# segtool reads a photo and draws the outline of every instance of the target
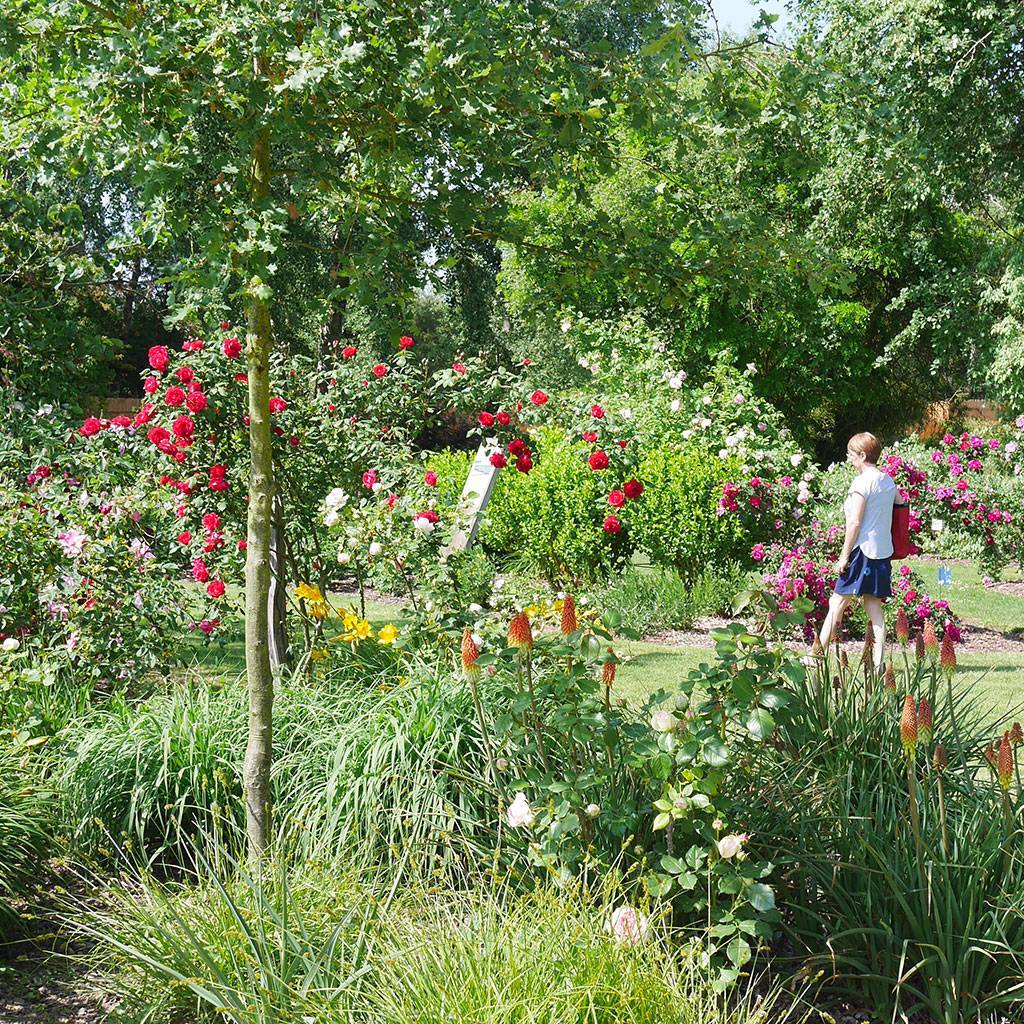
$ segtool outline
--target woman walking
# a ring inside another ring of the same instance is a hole
[[[854,598],[860,596],[874,635],[873,662],[876,673],[882,670],[886,639],[883,600],[891,596],[892,516],[898,490],[892,478],[877,468],[882,445],[872,433],[862,432],[853,436],[848,443],[847,459],[858,471],[844,502],[845,536],[842,551],[833,568],[838,577],[819,636],[822,653],[827,651],[829,643],[840,628],[844,614]],[[813,664],[815,659],[811,656],[803,658],[804,664]]]

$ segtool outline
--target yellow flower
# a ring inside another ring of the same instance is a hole
[[[328,648],[313,648],[310,653],[311,661],[318,662],[325,660],[330,656]]]
[[[297,585],[295,589],[295,593],[298,598],[310,602],[324,603],[324,598],[319,588],[314,585],[303,582]]]
[[[361,618],[359,616],[354,610],[346,609],[343,616],[343,625],[346,631],[352,631]]]
[[[379,630],[378,635],[379,643],[388,645],[394,642],[398,635],[398,630],[394,625],[389,623],[384,626]]]

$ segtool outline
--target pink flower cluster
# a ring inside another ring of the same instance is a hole
[[[921,579],[913,571],[910,566],[904,563],[893,576],[892,584],[894,599],[898,599],[905,607],[911,631],[920,629],[926,620],[932,620],[940,637],[948,633],[954,642],[962,642],[962,627],[950,609],[949,602],[944,599],[936,599],[923,592]]]

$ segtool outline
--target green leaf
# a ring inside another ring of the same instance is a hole
[[[773,732],[775,725],[775,720],[769,712],[762,708],[752,710],[746,718],[744,724],[751,736],[758,740],[765,740]]]
[[[760,913],[765,913],[775,909],[775,898],[774,893],[770,886],[763,883],[755,883],[750,886],[747,894],[751,906]]]
[[[729,960],[739,969],[749,962],[752,956],[752,950],[748,941],[741,936],[736,936],[728,945],[726,950]]]
[[[713,766],[723,766],[729,762],[730,758],[729,748],[718,736],[705,738],[701,746],[701,754],[706,763]]]
[[[671,814],[667,812],[661,812],[654,818],[653,829],[655,831],[660,831],[668,826],[672,819]]]

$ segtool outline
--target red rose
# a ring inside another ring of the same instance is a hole
[[[399,343],[399,348],[403,350],[411,349],[415,345],[413,338],[409,336],[401,336]]]
[[[453,364],[452,368],[455,373],[460,375],[464,375],[467,373],[467,369],[465,365],[459,362]]]
[[[538,389],[533,392],[530,397],[530,401],[536,406],[543,406],[548,402],[549,396],[543,391]]]
[[[149,395],[153,394],[160,388],[160,383],[158,378],[150,376],[146,378],[143,384],[144,392]]]
[[[634,500],[640,497],[644,490],[642,483],[634,478],[626,482],[623,489],[627,498]]]
[[[111,422],[113,426],[124,428],[128,428],[132,425],[132,421],[130,417],[122,414],[114,417]]]
[[[509,453],[515,456],[520,456],[526,453],[526,445],[522,439],[516,438],[508,446]]]
[[[615,443],[621,448],[624,449],[627,447],[628,441],[626,440],[619,440]]]
[[[188,415],[181,415],[175,419],[172,425],[172,432],[179,437],[184,438],[191,437],[194,431],[194,422]]]
[[[183,531],[178,535],[177,540],[182,546],[186,546],[191,543],[192,537],[191,533],[187,531]]]
[[[377,483],[377,476],[375,470],[371,470],[365,471],[362,476],[362,483],[367,489],[371,489]]]
[[[592,453],[588,460],[589,465],[592,470],[602,470],[608,467],[609,463],[608,455],[601,449]]]
[[[424,476],[424,481],[427,486],[433,487],[437,485],[437,480],[438,480],[436,472],[432,471],[427,471]]]
[[[202,583],[209,580],[209,570],[205,563],[202,559],[197,558],[192,561],[192,574],[195,581]]]
[[[139,427],[152,419],[155,407],[151,404],[144,404],[134,418],[134,426]]]
[[[208,512],[202,518],[202,523],[205,529],[211,532],[217,530],[221,524],[221,518],[216,512]]]
[[[236,382],[243,383],[248,383],[248,377],[246,373],[242,372],[235,373],[235,378]]]
[[[621,523],[617,517],[611,515],[606,517],[603,523],[603,528],[606,533],[613,534],[618,534],[621,530]]]
[[[597,434],[591,431],[587,431],[582,434],[582,439],[588,443],[595,443],[597,440]]]
[[[356,355],[358,351],[357,347],[349,345],[342,349],[342,357],[349,360]]]
[[[603,419],[605,415],[603,407],[598,404],[594,404],[591,408],[591,415],[597,419]]]
[[[187,352],[202,351],[205,347],[205,343],[202,339],[194,338],[187,341],[183,344],[183,350]]]
[[[389,368],[384,364],[376,364],[372,369],[373,375],[379,379],[387,375]]]
[[[231,337],[224,340],[222,346],[222,350],[225,356],[229,358],[236,358],[241,354],[242,346],[238,338]]]
[[[288,444],[292,447],[298,447],[300,443],[300,440],[298,436],[293,435],[288,438]]]
[[[288,407],[287,402],[281,398],[276,396],[269,399],[269,410],[271,414],[276,414],[285,411]]]
[[[213,620],[203,619],[199,624],[198,628],[203,632],[208,635],[212,633],[216,625],[218,620]]]
[[[186,398],[186,392],[181,387],[175,386],[168,388],[164,396],[164,400],[169,406],[176,407],[182,405]]]
[[[194,379],[194,372],[189,366],[183,366],[178,369],[176,375],[179,382],[187,384]]]
[[[496,468],[504,468],[507,464],[507,460],[505,455],[499,452],[491,454],[489,462]]]
[[[533,467],[532,459],[528,453],[518,457],[515,466],[518,471],[524,474],[528,473]]]
[[[164,428],[159,426],[155,426],[148,431],[147,436],[150,442],[158,447],[165,444],[169,441],[170,435],[168,431]]]
[[[481,426],[485,428],[490,428],[495,423],[495,417],[488,412],[481,412],[478,418],[478,421]]]
[[[159,372],[163,372],[167,367],[169,359],[169,352],[166,346],[159,345],[151,347],[148,352],[148,361],[150,366]]]
[[[241,552],[247,551],[247,541],[244,539],[240,539],[237,543],[237,549]]]
[[[623,506],[626,500],[626,495],[620,490],[616,489],[611,491],[608,497],[608,503],[614,507],[619,508]]]
[[[506,412],[503,411],[498,413],[496,418],[498,423],[503,426],[508,426],[511,421],[510,415]]]
[[[225,592],[225,585],[220,579],[215,579],[210,581],[206,589],[208,595],[212,598],[216,599],[222,597]]]
[[[90,437],[96,435],[101,431],[102,427],[101,421],[95,417],[89,417],[85,419],[79,431],[82,436]]]
[[[284,432],[283,428],[279,426],[273,426],[272,429],[272,433],[276,436],[283,436]]]
[[[219,327],[222,331],[226,331],[230,329],[230,323],[225,321],[220,323]]]

